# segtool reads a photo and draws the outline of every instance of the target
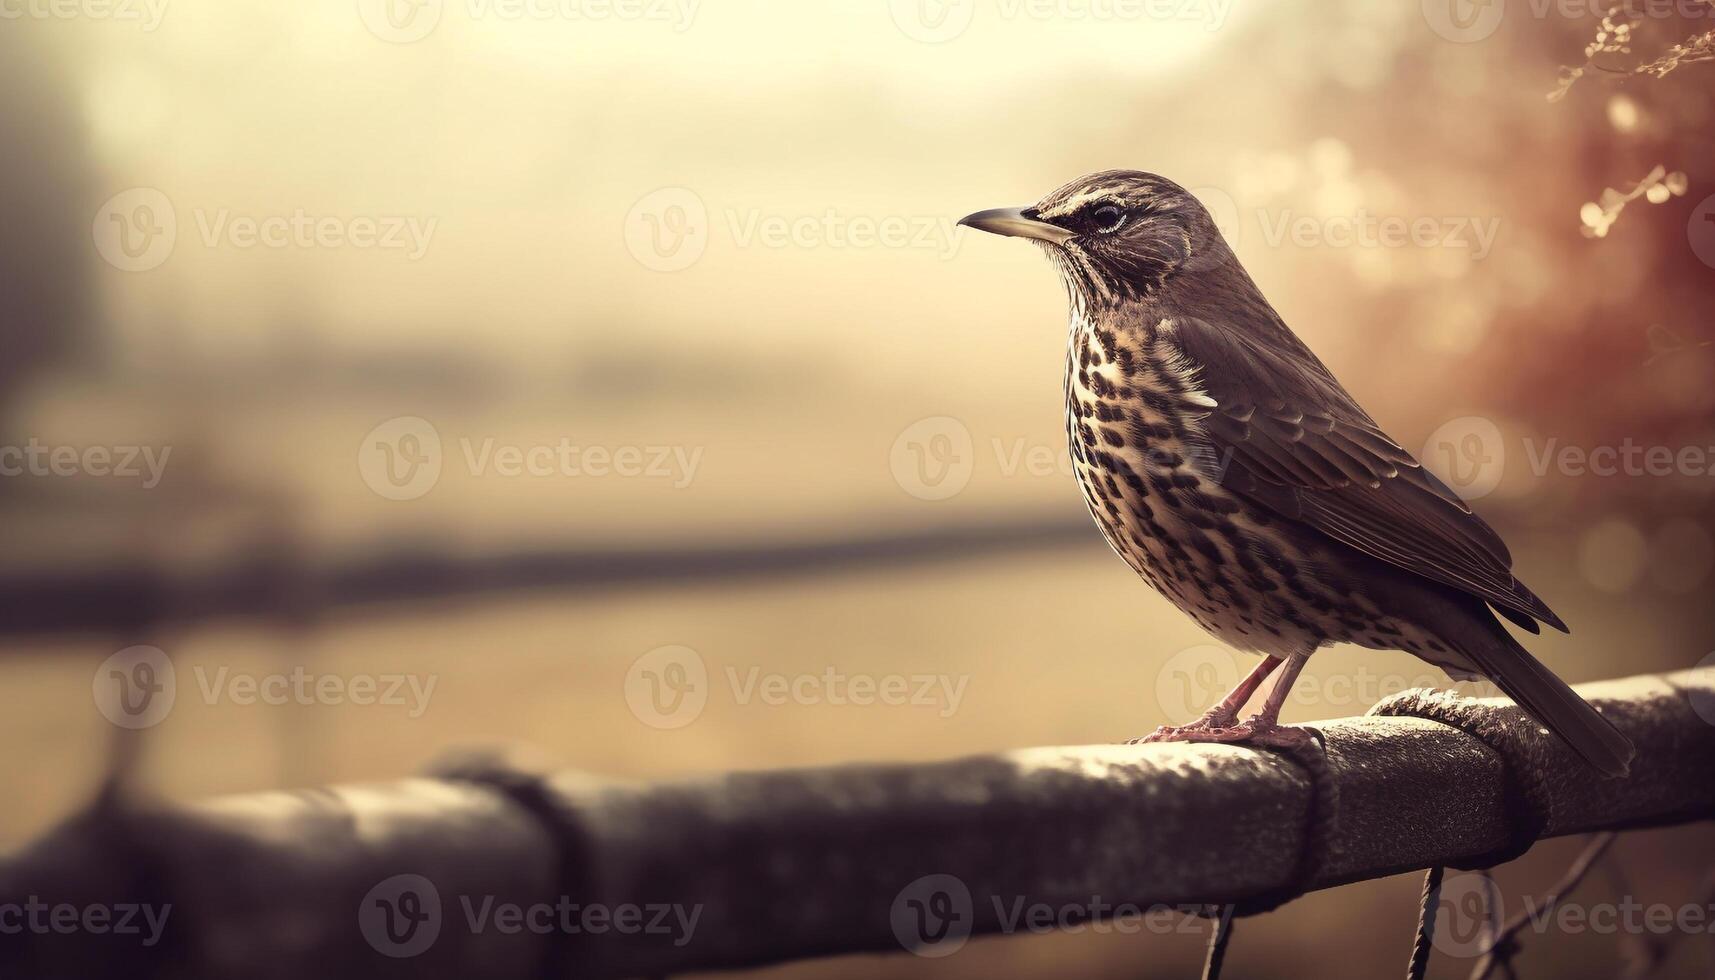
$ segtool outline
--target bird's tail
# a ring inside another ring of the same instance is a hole
[[[1488,636],[1460,646],[1479,671],[1591,765],[1610,776],[1626,776],[1635,751],[1631,742],[1594,708],[1526,650],[1493,616],[1485,616]]]

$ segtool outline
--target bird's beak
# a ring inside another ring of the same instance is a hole
[[[1060,244],[1076,236],[1071,231],[1028,215],[1025,208],[997,208],[977,212],[962,218],[957,224],[969,226],[978,230],[1009,237],[1021,237],[1056,244]]]

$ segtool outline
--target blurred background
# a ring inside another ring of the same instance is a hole
[[[657,778],[730,769],[945,757],[1017,747],[1116,741],[1198,713],[1250,664],[1216,646],[1107,552],[1063,460],[1064,294],[1034,249],[954,228],[967,211],[1028,202],[1093,169],[1146,168],[1197,190],[1279,311],[1388,430],[1458,487],[1512,544],[1519,572],[1574,628],[1530,646],[1572,682],[1694,666],[1715,652],[1715,323],[1715,129],[1705,64],[1646,79],[1593,69],[1552,102],[1560,65],[1582,65],[1602,18],[1584,7],[1345,2],[1014,3],[1007,0],[684,0],[627,4],[412,0],[279,4],[241,0],[129,0],[121,5],[12,3],[0,23],[0,372],[0,582],[0,848],[21,845],[87,800],[121,730],[141,733],[140,780],[170,798],[401,777],[459,745],[523,742],[598,775]],[[1232,966],[1242,976],[1377,976],[1403,960],[1419,881],[1407,875],[1318,894],[1245,926]],[[1200,957],[1200,934],[986,939],[947,959],[841,958],[765,971],[790,976],[1186,976]],[[1409,657],[1332,647],[1313,659],[1287,720],[1355,715],[1389,692],[1446,679]],[[1618,844],[1645,900],[1689,902],[1715,853],[1706,827],[1631,834]],[[1629,52],[1597,52],[1597,65],[1621,69],[1714,26],[1715,7],[1690,3],[1637,24]],[[1617,976],[1624,943],[1584,934],[1534,949],[1522,963],[1563,976]],[[1563,840],[1502,871],[1509,889],[1546,888],[1577,847]],[[139,717],[110,686],[141,662],[172,692]],[[1663,976],[1707,976],[1701,949],[1682,951]]]

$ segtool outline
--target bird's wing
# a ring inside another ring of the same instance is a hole
[[[1217,404],[1203,423],[1226,487],[1365,553],[1479,597],[1514,622],[1535,632],[1537,619],[1564,631],[1565,625],[1546,604],[1513,576],[1511,554],[1495,531],[1372,420],[1317,359],[1284,328],[1267,343],[1223,325],[1187,317],[1173,320],[1165,332],[1200,372],[1203,389]]]

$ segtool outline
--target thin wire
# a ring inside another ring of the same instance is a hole
[[[1204,968],[1201,980],[1219,980],[1228,946],[1230,942],[1233,926],[1234,905],[1228,904],[1222,906],[1221,913],[1215,920],[1211,934]]]
[[[1595,835],[1590,843],[1572,864],[1563,878],[1549,892],[1539,910],[1528,910],[1515,916],[1491,937],[1488,949],[1471,974],[1472,980],[1485,980],[1499,967],[1509,977],[1517,977],[1511,960],[1518,952],[1516,936],[1531,920],[1533,915],[1539,916],[1551,914],[1565,897],[1580,884],[1617,837],[1615,832],[1609,831]]]
[[[1428,870],[1424,882],[1420,906],[1420,914],[1406,980],[1423,980],[1426,976],[1445,867],[1437,865]]]

